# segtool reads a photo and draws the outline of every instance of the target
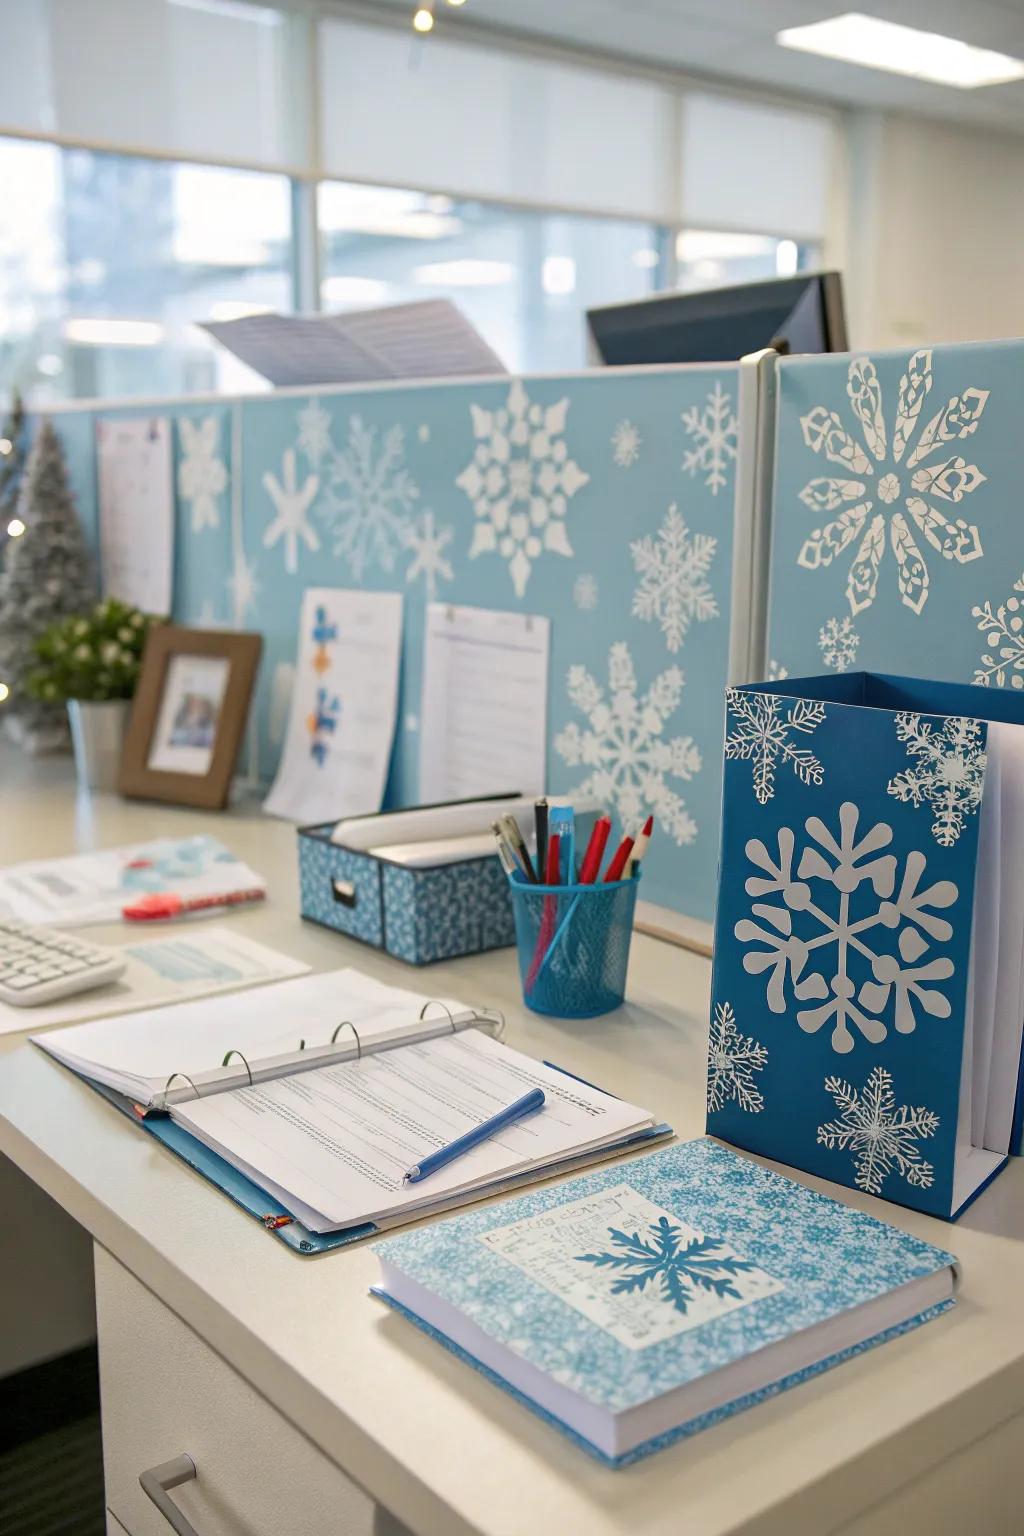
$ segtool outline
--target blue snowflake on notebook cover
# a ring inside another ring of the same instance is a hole
[[[643,1238],[637,1231],[630,1235],[612,1228],[608,1229],[611,1251],[578,1255],[578,1261],[620,1271],[611,1284],[612,1294],[630,1294],[656,1282],[662,1299],[681,1313],[687,1314],[697,1287],[721,1297],[741,1298],[732,1277],[755,1268],[753,1263],[724,1251],[725,1245],[721,1239],[705,1236],[685,1239],[681,1228],[662,1215]]]

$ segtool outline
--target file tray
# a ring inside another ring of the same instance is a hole
[[[415,966],[515,944],[515,926],[507,879],[497,854],[425,867],[412,867],[330,841],[334,822],[299,828],[300,911],[306,919],[359,940]]]

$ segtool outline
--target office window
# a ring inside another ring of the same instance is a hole
[[[766,235],[729,233],[704,230],[686,230],[677,235],[675,241],[676,271],[675,287],[685,292],[757,281],[775,277],[791,276],[799,271],[812,269],[820,263],[820,250],[817,245]]]
[[[433,297],[453,299],[512,371],[556,371],[582,367],[586,360],[584,311],[593,305],[646,296],[669,282],[669,231],[644,222],[525,210],[496,204],[339,182],[323,182],[318,189],[322,307],[329,311]]]
[[[0,137],[0,392],[16,384],[37,403],[64,397],[153,395],[255,387],[256,376],[215,347],[194,322],[266,308],[292,309],[291,190],[285,176],[62,148]]]

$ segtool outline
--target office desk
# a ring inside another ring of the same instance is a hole
[[[961,1304],[945,1317],[623,1472],[608,1472],[366,1294],[377,1264],[367,1245],[310,1260],[294,1255],[19,1035],[0,1041],[0,1149],[90,1232],[97,1246],[105,1426],[131,1461],[125,1489],[146,1463],[192,1450],[191,1434],[226,1437],[224,1454],[244,1459],[243,1488],[269,1499],[291,1477],[295,1516],[258,1519],[228,1499],[196,1524],[200,1536],[243,1531],[356,1531],[371,1506],[361,1493],[335,1506],[329,1478],[313,1514],[302,1505],[302,1486],[340,1467],[368,1497],[419,1536],[577,1536],[826,1536],[885,1536],[889,1532],[1011,1533],[1024,1524],[1024,1164],[1010,1167],[955,1228],[856,1194],[845,1198],[961,1255],[965,1272]],[[222,818],[108,799],[76,804],[68,764],[22,764],[3,758],[0,862],[207,828],[269,877],[270,901],[230,918],[240,929],[324,968],[357,964],[390,981],[505,1009],[512,1044],[561,1063],[670,1119],[682,1137],[702,1131],[708,962],[644,936],[635,939],[627,1009],[597,1022],[546,1022],[522,1010],[511,950],[417,972],[298,920],[294,830],[243,807]],[[162,1518],[150,1507],[130,1531],[167,1532]],[[171,1401],[176,1406],[147,1449],[148,1422]],[[125,1378],[136,1389],[106,1399]],[[199,1451],[200,1476],[216,1474]]]

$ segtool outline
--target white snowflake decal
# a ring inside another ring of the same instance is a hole
[[[768,661],[767,681],[777,681],[786,679],[789,675],[788,669],[773,658]]]
[[[582,573],[575,580],[573,586],[573,602],[580,611],[591,611],[597,608],[599,600],[599,585],[596,577],[590,573]]]
[[[638,429],[629,419],[622,419],[614,429],[611,440],[613,461],[621,468],[629,468],[637,461],[642,443],[642,438]]]
[[[632,615],[644,621],[658,620],[670,654],[679,651],[692,619],[700,622],[719,616],[718,603],[706,578],[716,552],[717,540],[705,534],[692,534],[673,503],[655,539],[650,536],[631,542],[630,549],[634,567],[641,579],[633,598]]]
[[[323,460],[334,451],[330,435],[331,421],[329,413],[318,399],[313,397],[297,412],[298,434],[298,446],[305,454],[315,469],[319,469]]]
[[[897,774],[888,782],[888,792],[903,803],[930,806],[933,818],[932,832],[940,846],[950,847],[957,841],[968,816],[978,810],[982,801],[987,757],[982,722],[967,717],[944,717],[939,728],[918,714],[901,712],[895,715],[897,737],[905,743],[908,756],[917,760],[917,765]]]
[[[790,738],[792,733],[808,737],[825,718],[825,707],[820,701],[799,699],[787,700],[773,694],[730,688],[726,691],[727,727],[733,727],[726,736],[725,755],[727,760],[752,761],[754,795],[762,806],[774,797],[776,763],[788,764],[802,784],[818,786],[824,781],[824,768],[811,749]]]
[[[263,541],[264,547],[271,548],[281,539],[284,543],[284,562],[286,571],[294,575],[298,569],[298,543],[301,538],[311,552],[319,550],[319,540],[308,520],[307,514],[319,488],[319,477],[311,474],[300,488],[297,482],[296,454],[294,449],[287,449],[283,456],[281,482],[268,470],[262,477],[264,487],[274,504],[277,516],[266,529]]]
[[[406,582],[411,583],[422,577],[424,581],[427,601],[435,600],[438,579],[451,581],[454,575],[452,567],[444,552],[454,538],[454,529],[450,526],[436,527],[433,510],[425,509],[413,525],[406,533],[404,542],[412,557],[406,570]]]
[[[327,463],[326,490],[317,511],[333,532],[333,553],[346,561],[356,581],[360,582],[368,569],[376,563],[384,572],[393,570],[399,550],[408,547],[408,537],[413,530],[412,515],[420,492],[405,463],[404,432],[398,424],[380,434],[357,414],[350,416],[347,443],[343,449],[333,449]]]
[[[247,612],[254,607],[262,589],[253,568],[242,550],[237,550],[233,562],[233,569],[225,581],[231,601],[233,619],[236,626],[242,622]]]
[[[709,1035],[707,1094],[707,1110],[713,1113],[734,1100],[743,1111],[758,1113],[765,1107],[763,1097],[754,1080],[754,1074],[762,1071],[768,1060],[768,1049],[752,1038],[742,1036],[737,1029],[734,1012],[730,1003],[715,1004]]]
[[[1007,601],[994,609],[989,601],[972,608],[972,616],[976,619],[978,630],[985,633],[986,642],[993,654],[983,654],[973,677],[974,684],[981,686],[1010,686],[1015,689],[1024,688],[1024,617],[1020,612],[1022,605],[1019,597],[1011,596]],[[1014,582],[1014,593],[1024,593],[1024,574]]]
[[[796,836],[790,827],[779,828],[777,859],[759,839],[748,840],[745,855],[758,872],[744,882],[753,916],[736,922],[733,934],[744,945],[758,945],[745,953],[742,966],[751,975],[767,975],[766,1000],[771,1013],[788,1013],[787,981],[795,1003],[820,1003],[795,1010],[799,1028],[810,1035],[832,1021],[831,1045],[840,1054],[853,1050],[852,1026],[872,1045],[886,1039],[890,1024],[901,1034],[913,1033],[923,1013],[937,1019],[951,1016],[951,1001],[931,983],[950,980],[954,973],[954,962],[943,954],[924,961],[930,943],[947,944],[953,936],[953,924],[936,913],[957,901],[957,885],[944,879],[922,890],[927,860],[918,849],[907,853],[897,892],[898,859],[884,851],[892,841],[892,828],[879,822],[858,840],[858,807],[849,801],[841,805],[839,839],[814,815],[805,822],[807,838],[794,874]]]
[[[692,842],[698,830],[684,803],[666,782],[666,775],[688,781],[701,769],[701,754],[690,736],[663,740],[664,727],[679,706],[684,682],[682,671],[673,665],[656,677],[642,698],[638,698],[638,683],[627,643],[615,642],[609,652],[609,696],[582,664],[569,667],[568,692],[571,702],[588,720],[587,730],[572,722],[555,738],[555,749],[568,765],[589,767],[590,774],[574,788],[578,794],[615,807],[627,831],[636,832],[648,813],[653,812],[659,824],[680,845]]]
[[[827,668],[841,673],[855,663],[860,637],[854,629],[850,616],[829,618],[819,631],[818,642],[824,664]]]
[[[705,483],[715,496],[727,484],[727,469],[737,454],[738,420],[730,408],[731,396],[723,390],[720,381],[716,381],[713,389],[708,395],[703,409],[693,407],[681,413],[686,434],[693,440],[694,447],[685,450],[682,468],[692,475],[703,474]]]
[[[887,531],[897,567],[897,580],[902,603],[920,615],[929,594],[929,572],[911,524],[943,558],[963,564],[983,554],[978,528],[961,518],[949,520],[941,505],[956,506],[987,478],[960,455],[946,453],[944,445],[971,435],[977,428],[990,392],[971,386],[953,397],[917,432],[924,402],[933,385],[931,351],[921,350],[912,355],[900,380],[896,415],[890,442],[883,413],[882,391],[873,362],[867,357],[853,358],[848,368],[847,393],[867,450],[847,431],[837,413],[820,404],[800,420],[806,446],[840,467],[844,475],[813,478],[800,493],[800,499],[814,514],[837,513],[833,520],[813,530],[798,554],[798,565],[814,570],[828,566],[860,538],[847,578],[846,594],[853,616],[870,606],[875,597]],[[886,510],[903,498],[903,506],[892,511],[875,509],[865,477],[875,478],[875,496]],[[926,464],[939,449],[944,457]]]
[[[891,1073],[877,1065],[869,1075],[862,1093],[837,1076],[826,1077],[824,1086],[841,1112],[837,1118],[818,1127],[817,1142],[830,1150],[850,1151],[854,1154],[855,1186],[870,1194],[880,1195],[885,1179],[894,1169],[913,1188],[928,1189],[934,1181],[933,1166],[921,1157],[917,1141],[933,1136],[939,1127],[939,1116],[925,1107],[896,1106]]]
[[[455,481],[471,501],[476,519],[469,557],[495,551],[507,562],[516,596],[523,598],[534,562],[545,552],[571,558],[573,553],[565,520],[568,502],[591,478],[569,456],[564,436],[569,405],[567,397],[546,408],[531,402],[521,380],[513,380],[505,406],[493,411],[470,405],[476,447],[473,458]]]
[[[217,529],[220,521],[218,500],[227,487],[228,477],[226,466],[219,455],[220,422],[216,416],[212,415],[198,421],[188,418],[179,418],[178,424],[181,453],[177,479],[179,497],[191,505],[191,527],[193,532],[201,532],[204,528]]]

